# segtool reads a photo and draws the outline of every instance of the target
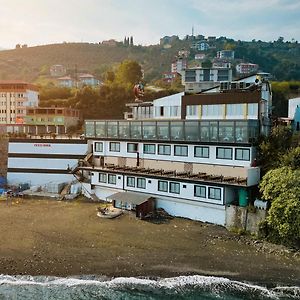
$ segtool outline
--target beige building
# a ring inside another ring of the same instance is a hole
[[[26,113],[26,108],[38,106],[39,99],[37,87],[31,84],[21,81],[15,81],[0,81],[0,123],[1,127],[6,127],[12,125],[20,125],[24,124],[25,117]]]

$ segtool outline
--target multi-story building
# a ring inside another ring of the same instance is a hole
[[[222,51],[217,51],[217,58],[221,59],[225,59],[232,60],[234,59],[234,51],[232,50],[220,50]]]
[[[85,179],[85,190],[103,200],[112,201],[120,207],[134,208],[135,203],[128,201],[128,194],[133,198],[155,199],[157,207],[163,208],[172,215],[225,225],[227,206],[234,203],[243,206],[250,200],[254,200],[255,191],[260,178],[260,169],[256,165],[256,153],[254,144],[260,134],[269,132],[266,128],[271,124],[263,123],[271,106],[271,95],[270,86],[267,81],[255,81],[255,78],[249,78],[249,85],[239,83],[239,90],[228,82],[228,89],[221,88],[217,91],[202,93],[196,95],[178,94],[148,102],[127,104],[132,108],[131,120],[85,120],[85,135],[88,141],[92,166],[81,164],[74,172]]]
[[[181,75],[182,71],[184,71],[187,67],[187,60],[184,58],[180,58],[182,57],[178,58],[173,62],[172,63],[171,68],[171,72],[174,73],[180,73]]]
[[[191,48],[199,51],[207,51],[210,47],[209,43],[205,40],[194,40],[192,43]]]
[[[217,86],[222,81],[232,81],[232,70],[230,66],[223,66],[225,67],[220,67],[202,68],[204,67],[189,68],[184,71],[182,75],[182,83],[185,87],[185,91],[191,93],[196,93]]]
[[[0,125],[5,127],[8,130],[3,130],[9,132],[14,125],[18,126],[24,124],[24,118],[26,115],[26,108],[31,107],[38,106],[39,99],[37,87],[31,84],[21,81],[0,81]]]
[[[248,74],[253,73],[258,71],[259,66],[257,64],[247,63],[241,63],[236,66],[236,71],[240,74]]]
[[[26,129],[26,133],[33,134],[44,134],[49,132],[59,134],[66,133],[68,128],[72,126],[76,126],[80,120],[81,116],[80,111],[76,109],[68,108],[60,107],[62,108],[52,107],[35,107],[33,108],[28,108],[25,118]]]

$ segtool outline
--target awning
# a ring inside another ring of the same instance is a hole
[[[151,198],[154,198],[154,196],[148,194],[133,192],[127,192],[123,191],[125,192],[119,192],[107,197],[107,199],[120,201],[124,203],[127,202],[127,203],[131,203],[137,205],[139,205],[147,201]]]

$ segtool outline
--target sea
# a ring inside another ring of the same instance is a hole
[[[111,278],[95,276],[62,277],[44,276],[18,276],[0,275],[0,299],[7,299],[11,300],[18,299],[40,299],[60,299],[64,300],[85,299],[133,300],[142,299],[192,299],[209,300],[213,299],[236,300],[241,299],[246,300],[251,299],[255,300],[264,299],[300,299],[300,286],[280,286],[269,288],[263,286],[231,280],[226,278],[206,276],[182,276],[170,278],[157,278],[153,279],[147,278],[125,277]]]

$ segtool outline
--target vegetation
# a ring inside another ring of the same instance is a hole
[[[292,246],[300,247],[300,169],[293,169],[287,166],[285,166],[271,170],[264,176],[260,184],[260,189],[263,199],[271,201],[271,207],[269,211],[269,214],[266,220],[266,224],[269,239],[276,242],[280,242]],[[300,147],[298,147],[298,152],[299,154]]]
[[[291,130],[286,127],[278,126],[273,128],[269,137],[262,139],[258,147],[259,153],[259,163],[261,164],[263,177],[260,183],[260,191],[263,199],[271,202],[271,205],[268,217],[263,225],[269,239],[274,242],[278,242],[293,246],[300,247],[300,145],[296,135],[293,136]]]

